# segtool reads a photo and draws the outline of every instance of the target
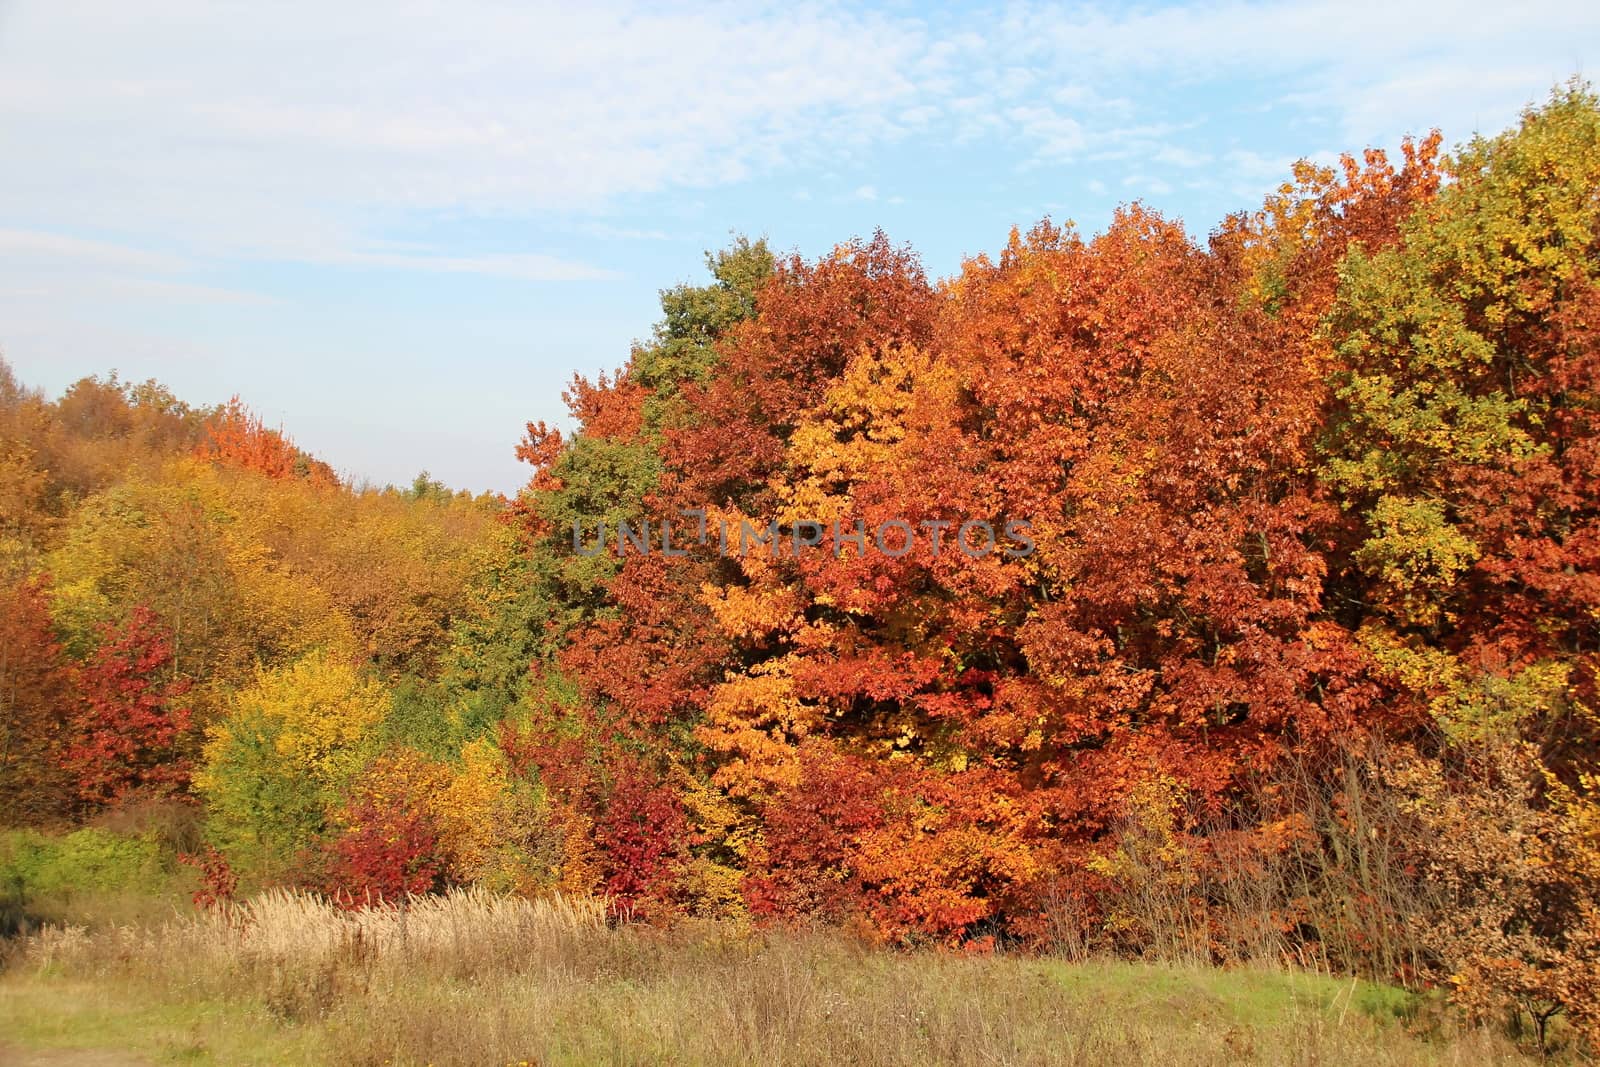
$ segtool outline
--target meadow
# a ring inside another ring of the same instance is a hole
[[[47,1062],[388,1063],[1487,1063],[1600,1052],[1600,151],[1600,96],[1574,80],[1503,132],[1446,148],[1437,132],[1328,166],[1298,163],[1278,190],[1200,239],[1144,203],[1127,205],[1096,235],[1045,219],[941,280],[881,231],[810,260],[743,237],[707,258],[710,280],[661,292],[662,319],[616,372],[571,381],[569,427],[530,423],[516,451],[530,477],[516,495],[455,491],[422,472],[407,488],[357,483],[234,400],[194,407],[158,383],[85,377],[52,399],[0,367],[0,993],[5,1055]]]
[[[888,951],[824,930],[759,931],[723,923],[689,924],[673,931],[610,923],[596,902],[561,898],[531,901],[465,890],[413,900],[403,907],[346,910],[300,893],[279,889],[239,905],[135,925],[49,926],[10,944],[0,985],[0,1049],[20,1064],[560,1064],[857,1064],[886,1067],[928,1064],[1482,1064],[1530,1062],[1509,1038],[1483,1029],[1461,1030],[1437,1001],[1355,979],[1259,967],[1231,969],[940,951]]]

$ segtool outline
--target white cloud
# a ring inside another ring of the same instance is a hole
[[[0,229],[0,253],[10,257],[25,257],[41,261],[53,261],[115,269],[166,272],[181,270],[188,264],[182,257],[113,242],[85,239],[51,232],[15,229]]]
[[[878,198],[878,194],[874,186],[868,184],[860,186],[854,190],[852,195],[854,199],[865,201],[876,201]]]
[[[205,0],[154,0],[135,9],[119,3],[24,0],[9,6],[0,25],[0,149],[11,162],[0,175],[0,215],[27,210],[31,229],[143,227],[209,253],[318,258],[324,248],[356,249],[400,215],[421,211],[522,214],[597,210],[619,198],[679,186],[720,186],[813,157],[864,146],[893,125],[884,116],[913,106],[924,43],[914,27],[826,10],[744,12],[730,5],[636,11],[616,5],[509,5],[491,2],[215,4]]]
[[[579,229],[585,234],[605,240],[628,241],[666,241],[671,239],[671,235],[664,230],[609,225],[604,223],[588,222],[580,225]]]
[[[475,274],[537,282],[610,280],[621,276],[616,272],[539,254],[495,254],[464,256],[394,252],[351,251],[330,253],[320,258],[322,262],[338,265],[366,266],[437,273]]]
[[[1243,204],[1285,178],[1295,153],[1321,158],[1441,124],[1450,140],[1506,125],[1522,105],[1597,57],[1600,7],[1563,0],[1380,3],[1376,0],[1258,0],[1096,7],[1018,0],[993,7],[891,5],[875,14],[832,2],[597,0],[583,5],[497,0],[282,0],[0,0],[0,342],[37,351],[36,364],[91,352],[173,352],[199,366],[201,348],[265,344],[249,315],[291,332],[289,314],[230,308],[244,332],[195,344],[184,316],[149,314],[149,304],[254,303],[265,298],[231,288],[261,261],[550,282],[611,279],[610,265],[647,263],[650,249],[601,244],[684,239],[749,206],[726,188],[760,178],[781,180],[779,197],[819,231],[850,197],[844,175],[871,175],[871,194],[898,187],[922,205],[940,202],[889,167],[964,151],[955,192],[999,204],[1016,165],[1101,197],[1206,186]],[[345,353],[352,338],[304,318],[299,349]],[[564,378],[570,352],[613,326],[589,321],[548,347]],[[118,330],[107,308],[135,309]]]
[[[1184,102],[1151,97],[1152,84],[1198,91],[1213,80],[1244,79],[1281,86],[1276,104],[1334,118],[1335,147],[1356,147],[1441,121],[1452,134],[1499,126],[1582,59],[1600,36],[1600,9],[1550,0],[1521,5],[1262,0],[1117,10],[1035,3],[946,14],[938,28],[896,9],[870,15],[828,5],[503,4],[492,0],[251,4],[188,0],[12,0],[0,24],[0,223],[36,231],[119,232],[197,254],[316,260],[359,253],[407,218],[425,212],[532,217],[604,211],[622,199],[678,188],[709,188],[864,155],[883,141],[919,135],[959,143],[985,137],[1015,138],[1038,164],[1123,160],[1140,169],[1204,166],[1206,154],[1173,139]],[[599,276],[593,268],[547,261],[543,249],[460,264],[442,257],[430,269],[483,271],[529,278]]]
[[[1396,142],[1401,135],[1441,127],[1451,142],[1507,126],[1525,103],[1543,98],[1551,86],[1593,62],[1600,47],[1600,7],[1547,0],[1518,5],[1432,0],[1402,6],[1373,0],[1234,0],[1216,5],[1185,4],[1118,10],[1023,2],[1008,9],[986,41],[991,52],[1044,69],[1067,86],[1028,104],[1026,116],[1012,112],[1022,133],[1035,141],[1037,163],[1072,158],[1124,162],[1136,175],[1156,168],[1193,168],[1214,162],[1192,144],[1175,143],[1173,117],[1189,112],[1214,121],[1203,141],[1212,146],[1233,131],[1205,111],[1208,95],[1218,83],[1265,83],[1277,94],[1257,109],[1289,109],[1276,124],[1306,131],[1312,156]],[[1081,123],[1081,142],[1072,153],[1037,132],[1069,117]],[[1232,176],[1254,195],[1287,175],[1287,160],[1269,177],[1251,167]]]
[[[267,305],[279,303],[277,299],[266,294],[205,284],[145,278],[114,278],[107,281],[108,291],[117,295],[134,298],[145,303],[156,301],[169,303],[190,304]]]
[[[1143,174],[1132,174],[1123,179],[1122,185],[1130,190],[1147,192],[1154,195],[1163,196],[1170,194],[1173,190],[1171,184],[1159,178]]]
[[[50,232],[0,228],[0,283],[14,300],[39,305],[63,293],[111,299],[132,296],[146,302],[198,304],[270,303],[272,298],[254,292],[182,280],[179,276],[193,272],[195,264],[183,257],[116,242],[83,238]]]
[[[1156,149],[1151,158],[1154,163],[1188,169],[1198,168],[1210,162],[1213,158],[1210,153],[1192,150],[1177,145],[1165,144]]]
[[[1083,125],[1075,119],[1061,114],[1047,106],[1018,106],[1007,110],[1004,115],[1012,121],[1022,137],[1032,142],[1038,159],[1049,161],[1065,161],[1071,159],[1088,141]]]
[[[926,127],[940,118],[942,113],[939,107],[925,104],[904,110],[897,116],[899,123],[906,127],[921,128]]]

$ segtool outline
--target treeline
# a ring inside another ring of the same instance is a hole
[[[1176,224],[1134,205],[1092,239],[1045,221],[940,284],[882,234],[808,263],[745,240],[709,259],[712,282],[663,292],[663,321],[615,375],[571,384],[574,435],[532,425],[518,452],[536,471],[515,501],[468,501],[421,480],[411,492],[354,492],[239,408],[193,413],[157,387],[83,382],[54,404],[4,383],[5,716],[5,803],[28,818],[76,817],[157,795],[203,802],[212,883],[290,881],[352,895],[425,891],[454,883],[606,894],[626,914],[829,921],[878,939],[1231,959],[1267,955],[1450,989],[1475,1014],[1516,1007],[1538,1026],[1561,1010],[1592,1035],[1600,1018],[1600,198],[1600,101],[1573,85],[1506,132],[1441,156],[1438,135],[1326,169],[1305,165],[1259,209],[1230,217],[1200,246]],[[596,554],[575,550],[573,529],[694,527],[693,515],[735,528],[1029,525],[1029,553],[887,552],[780,537],[759,552],[727,553],[711,537]]]
[[[13,823],[47,824],[90,817],[110,807],[190,795],[207,732],[228,718],[241,696],[311,662],[405,688],[433,685],[449,658],[448,634],[478,611],[470,583],[506,536],[494,519],[504,503],[450,492],[423,476],[408,490],[354,489],[234,401],[217,409],[193,409],[156,384],[86,378],[53,401],[20,386],[0,362],[0,701],[0,800]]]

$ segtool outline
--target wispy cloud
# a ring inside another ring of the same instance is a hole
[[[1600,11],[1548,0],[1523,5],[1266,0],[1108,10],[1032,2],[918,18],[897,7],[875,12],[824,5],[503,4],[487,0],[216,5],[205,0],[161,0],[133,6],[101,0],[70,4],[24,0],[9,6],[0,34],[0,144],[25,164],[0,170],[0,218],[41,230],[142,228],[177,248],[233,257],[314,258],[331,246],[354,254],[415,211],[536,217],[548,212],[602,212],[621,199],[676,189],[712,188],[842,160],[864,159],[882,142],[927,136],[945,144],[1006,138],[1040,166],[1090,159],[1127,161],[1129,174],[1215,165],[1182,131],[1182,101],[1151,92],[1152,84],[1195,88],[1230,78],[1274,82],[1279,106],[1330,117],[1346,143],[1389,138],[1427,122],[1495,125],[1567,71],[1545,61],[1552,40],[1600,39]],[[436,263],[430,268],[544,278],[603,277],[606,271],[547,262],[540,256]]]
[[[674,187],[721,186],[804,161],[861,149],[903,129],[890,116],[916,106],[927,41],[914,25],[829,9],[637,8],[617,4],[565,5],[420,0],[397,7],[368,0],[332,5],[217,6],[200,0],[159,0],[137,12],[116,3],[14,5],[0,35],[0,137],[29,163],[0,172],[0,204],[25,207],[40,228],[142,225],[212,252],[285,258],[334,243],[352,250],[408,212],[431,211],[522,215],[601,210],[618,199]]]
[[[42,302],[68,289],[81,298],[92,293],[111,298],[132,296],[145,301],[193,304],[244,304],[273,302],[267,295],[240,289],[185,280],[184,276],[195,272],[197,264],[182,256],[117,242],[37,230],[0,229],[0,284],[8,284],[12,297]]]
[[[1123,178],[1122,186],[1137,193],[1144,192],[1159,196],[1169,195],[1173,190],[1173,186],[1163,179],[1143,174],[1134,174]]]
[[[329,254],[321,258],[325,263],[438,273],[476,274],[537,282],[556,282],[612,280],[622,276],[619,272],[539,254],[493,254],[464,256],[456,255],[350,251]]]
[[[171,349],[180,369],[217,365],[226,389],[267,387],[292,351],[314,372],[354,351],[410,346],[420,375],[431,352],[458,338],[457,308],[482,309],[477,347],[527,374],[522,395],[556,397],[571,365],[613,360],[627,341],[616,308],[646,316],[667,258],[740,225],[773,226],[777,240],[831,241],[865,212],[899,215],[920,245],[950,240],[949,264],[1039,206],[1085,195],[1056,214],[1103,213],[1117,199],[1141,194],[1203,226],[1280,182],[1297,154],[1318,159],[1440,125],[1451,139],[1498,128],[1600,51],[1600,6],[1548,0],[1509,5],[1488,0],[1232,0],[1125,5],[1008,0],[992,5],[790,3],[446,0],[226,3],[209,0],[0,0],[0,336],[45,366],[96,351],[146,354]],[[354,434],[340,446],[424,462],[407,437],[379,442]],[[380,320],[362,316],[378,292],[429,295]],[[537,315],[550,379],[538,379],[526,355],[529,316]],[[239,287],[272,284],[288,307],[255,313],[265,296]],[[328,402],[341,420],[376,374]],[[464,424],[481,430],[481,395],[461,400]],[[456,379],[414,380],[430,402]],[[522,401],[505,400],[509,440],[520,426]],[[478,278],[510,279],[536,287],[470,286]],[[202,316],[165,312],[200,303],[220,305]]]
[[[119,278],[108,281],[109,291],[143,301],[157,301],[182,304],[243,305],[270,305],[282,303],[277,297],[255,291],[196,283],[146,278]]]
[[[189,264],[180,256],[120,243],[82,238],[54,232],[17,229],[0,229],[0,254],[102,268],[163,272],[180,271]]]
[[[671,235],[662,229],[618,226],[597,222],[582,222],[576,228],[586,235],[609,241],[666,241],[671,239]]]

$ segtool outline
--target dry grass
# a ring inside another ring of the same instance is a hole
[[[1443,1022],[1383,988],[1284,971],[1174,967],[872,950],[823,932],[762,933],[723,924],[664,931],[607,927],[600,905],[570,900],[531,901],[466,892],[412,901],[406,907],[342,910],[305,895],[277,891],[217,913],[109,931],[51,927],[14,946],[0,984],[0,1027],[38,1045],[132,1048],[156,1062],[399,1064],[930,1064],[1248,1063],[1478,1064],[1523,1062],[1511,1045],[1483,1031],[1450,1032]]]

